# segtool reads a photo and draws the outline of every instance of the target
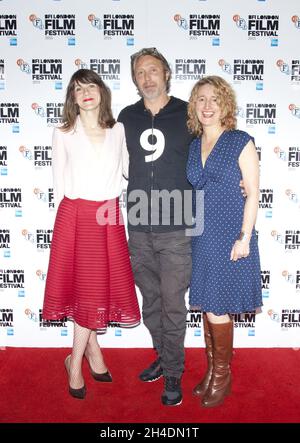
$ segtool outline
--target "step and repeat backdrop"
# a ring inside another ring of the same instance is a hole
[[[261,255],[261,280],[264,305],[261,312],[235,316],[235,347],[298,347],[300,343],[300,45],[300,4],[298,0],[250,0],[246,2],[233,0],[86,0],[80,3],[69,0],[0,0],[0,272],[0,346],[49,347],[64,347],[72,345],[72,323],[66,320],[46,322],[40,317],[55,213],[52,184],[51,161],[52,128],[60,122],[66,86],[72,73],[79,68],[91,68],[100,74],[111,90],[115,118],[124,106],[137,101],[139,97],[130,77],[130,55],[143,47],[156,47],[166,56],[172,67],[172,83],[171,94],[187,100],[193,84],[207,74],[221,75],[234,86],[238,100],[238,127],[254,136],[260,160],[261,175],[259,212],[256,226]],[[143,324],[134,329],[122,329],[117,326],[109,328],[106,335],[99,336],[99,342],[105,347],[151,347],[151,340]],[[201,312],[188,312],[186,347],[203,346]]]

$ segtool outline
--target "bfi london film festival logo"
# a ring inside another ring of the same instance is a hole
[[[76,18],[75,14],[44,14],[43,18],[37,16],[36,14],[32,13],[29,17],[29,19],[32,24],[34,28],[43,33],[46,39],[62,38],[67,37],[67,46],[75,46],[76,42]]]
[[[293,169],[297,169],[297,171],[300,166],[300,147],[298,146],[290,146],[288,149],[288,167]],[[300,117],[300,111],[299,113],[299,119]]]
[[[45,204],[46,204],[49,209],[54,209],[54,197],[53,188],[47,188],[47,190],[46,192],[43,190],[39,188],[34,188],[33,193],[37,200]]]
[[[19,68],[21,72],[28,74],[31,74],[32,72],[30,64],[26,61],[22,59],[17,59],[16,63]]]
[[[247,33],[249,40],[263,39],[269,37],[271,46],[278,46],[279,20],[279,15],[255,15],[249,14],[246,19],[242,17],[238,14],[233,15],[233,20],[236,24],[237,28]]]
[[[21,188],[0,188],[0,208],[7,208],[14,209],[15,211],[15,215],[17,216],[21,216],[22,210],[22,192]]]
[[[271,233],[271,235],[274,241],[275,242],[281,245],[285,244],[284,243],[284,237],[281,233],[276,230],[272,230]]]
[[[265,298],[269,298],[270,294],[270,290],[271,274],[270,270],[261,270],[261,281],[262,297]]]
[[[266,126],[269,134],[275,134],[276,130],[277,109],[277,105],[273,103],[246,103],[246,109],[245,114],[246,126],[250,128],[261,125]]]
[[[220,46],[220,40],[221,18],[220,14],[189,14],[187,19],[177,12],[173,18],[179,28],[185,31],[188,31],[188,33],[190,40],[194,40],[206,38],[208,37],[211,38],[211,42],[212,46]]]
[[[40,170],[48,168],[52,166],[52,146],[48,146],[40,145],[29,148],[24,145],[19,146],[19,151],[24,159],[24,160],[28,161],[32,163],[36,170]]]
[[[81,69],[88,69],[90,68],[88,64],[84,61],[78,58],[74,62],[78,70]]]
[[[6,335],[9,336],[13,336],[14,334],[14,310],[10,308],[1,308],[0,311],[0,328],[5,328],[6,330]]]
[[[7,147],[6,145],[2,145],[1,147],[0,145],[0,176],[7,176],[8,174],[8,162],[7,151]]]
[[[219,59],[218,64],[224,73],[231,76],[231,78],[234,84],[240,84],[248,82],[254,82],[257,90],[263,90],[265,68],[263,59],[234,59],[232,63],[230,63],[224,59]]]
[[[0,231],[0,250],[4,253],[2,254],[4,258],[9,258],[11,255],[10,251],[11,245],[11,236],[10,229],[1,228]]]
[[[267,313],[269,317],[273,322],[278,323],[280,322],[280,314],[276,311],[272,309],[269,309],[267,312]]]
[[[285,190],[285,194],[289,201],[293,203],[297,209],[300,209],[300,198],[298,194],[290,188]]]
[[[62,116],[64,103],[46,103],[46,106],[42,106],[38,103],[34,102],[36,103],[32,103],[31,107],[35,114],[39,117],[45,119],[48,127],[52,127],[57,125],[62,122]]]
[[[36,229],[36,246],[38,250],[41,250],[50,249],[51,245],[53,230],[54,229]]]
[[[173,67],[172,71],[173,73],[173,77],[175,81],[184,81],[188,80],[197,81],[202,79],[206,74],[206,59],[192,58],[184,59],[186,58],[176,58]]]
[[[234,314],[233,316],[234,328],[238,328],[242,329],[242,328],[246,330],[248,336],[255,336],[255,334],[256,312],[246,312],[248,313],[240,314]]]
[[[125,37],[127,46],[134,46],[135,24],[135,18],[134,14],[105,14],[101,15],[101,18],[96,16],[96,15],[92,13],[88,15],[88,20],[93,28],[97,30],[103,34],[104,39],[123,38]]]
[[[266,218],[272,218],[273,208],[273,189],[260,189],[259,209],[263,212]]]
[[[300,19],[298,15],[293,15],[291,18],[291,20],[293,24],[296,29],[300,30]]]
[[[39,321],[38,313],[37,315],[35,312],[28,308],[26,308],[24,312],[28,320],[29,319],[30,321],[37,322]]]
[[[288,169],[288,171],[298,171],[300,166],[300,147],[298,146],[289,146],[287,150],[279,146],[275,146],[273,150],[278,160],[282,162],[282,164],[286,165]],[[296,199],[296,195],[293,195],[293,191],[291,189],[291,193],[287,194],[294,203],[297,203]]]
[[[276,130],[277,118],[277,105],[273,103],[246,103],[246,109],[240,106],[237,107],[236,116],[237,118],[244,119],[247,127],[250,128],[261,125],[266,126],[269,134],[275,134]]]
[[[36,230],[32,232],[26,229],[22,229],[22,235],[25,241],[31,244],[36,246],[37,251],[43,251],[47,249],[50,249],[51,245],[53,230],[54,229],[36,229]]]
[[[2,14],[4,15],[0,15],[0,37],[8,37],[10,46],[17,46],[17,16],[13,14]]]
[[[63,68],[62,59],[35,59],[37,58],[31,60],[31,65],[26,61],[22,59],[18,59],[16,63],[20,70],[30,76],[33,84],[39,84],[42,82],[54,82],[54,86],[56,90],[62,89],[62,76]]]
[[[291,64],[289,64],[282,59],[278,59],[276,62],[276,65],[282,74],[288,77],[291,85],[297,85],[297,87],[300,83],[300,60],[298,59],[292,59],[290,63]]]
[[[34,166],[37,168],[51,167],[52,165],[52,146],[48,146],[41,145],[37,146],[34,146],[33,152],[34,156],[33,160],[34,162]]]
[[[282,276],[286,282],[287,283],[294,289],[296,294],[299,295],[300,291],[300,270],[296,270],[294,273],[289,271],[289,270],[286,269],[282,271]]]
[[[287,155],[286,151],[279,146],[275,146],[277,147],[274,147],[273,151],[275,154],[278,160],[283,161],[281,162],[286,162],[287,160]]]
[[[103,81],[107,82],[112,89],[116,90],[120,89],[121,71],[121,64],[120,59],[116,58],[109,58],[103,59],[105,58],[99,59],[94,58],[89,60],[89,64],[85,62],[80,59],[75,59],[75,64],[78,69],[90,69],[100,75]]]
[[[292,309],[294,308],[290,309],[282,309],[281,314],[281,328],[287,330],[298,328],[300,328],[300,309],[298,308]]]
[[[189,309],[191,310],[188,310],[186,322],[186,327],[189,329],[193,329],[194,336],[201,336],[202,334],[202,312],[199,310],[193,309]]]
[[[275,230],[271,230],[271,236],[273,237],[274,241],[282,245],[284,245],[285,252],[291,252],[297,250],[299,250],[300,246],[300,231],[298,230],[285,230],[285,233],[283,234]]]
[[[22,144],[19,148],[19,151],[22,155],[25,160],[31,161],[33,159],[33,155],[31,150],[25,146],[23,145]]]
[[[5,88],[5,60],[2,58],[0,58],[0,90],[4,90]]]
[[[300,107],[298,105],[294,104],[290,104],[288,108],[289,108],[290,111],[292,116],[297,118],[300,119]]]
[[[297,171],[300,166],[300,147],[298,146],[289,146],[287,151],[280,147],[281,146],[276,146],[273,150],[278,160],[284,162],[282,163],[287,165],[289,171]],[[291,200],[293,200],[293,197],[291,192]],[[294,202],[297,203],[297,201]]]
[[[41,282],[45,282],[46,280],[47,273],[42,270],[43,269],[40,269],[36,270],[36,275],[39,281]]]
[[[14,326],[14,313],[13,309],[7,308],[3,308],[1,309],[0,310],[0,327],[3,328],[13,328]],[[9,334],[12,335],[14,334]]]
[[[300,246],[300,230],[286,230],[285,233],[285,250],[299,250]]]
[[[1,102],[0,105],[0,129],[2,125],[3,126],[11,126],[13,134],[14,133],[18,133],[20,132],[20,128],[19,126],[20,122],[19,120],[20,116],[19,107],[19,103],[9,103]]]
[[[45,330],[49,330],[53,328],[61,328],[60,331],[60,335],[62,336],[66,336],[68,335],[67,322],[68,321],[67,317],[64,317],[60,319],[54,320],[45,320],[43,317],[42,313],[42,309],[39,309],[39,318],[38,316],[39,325],[40,329]]]
[[[23,269],[0,269],[0,291],[9,290],[17,290],[18,294],[18,297],[24,297],[25,295],[25,274]]]

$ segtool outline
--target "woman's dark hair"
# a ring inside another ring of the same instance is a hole
[[[84,84],[88,84],[92,83],[97,85],[99,89],[101,97],[99,117],[99,125],[103,128],[111,128],[115,125],[115,120],[113,117],[111,107],[111,93],[109,88],[105,84],[99,75],[95,72],[89,69],[80,69],[72,75],[67,88],[65,101],[63,111],[62,120],[63,126],[60,128],[64,131],[67,132],[74,128],[79,111],[79,107],[76,103],[74,93],[75,88],[79,83]]]

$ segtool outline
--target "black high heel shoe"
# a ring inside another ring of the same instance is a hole
[[[93,371],[91,367],[90,366],[90,371],[92,376],[96,381],[103,382],[113,382],[112,377],[109,371],[107,371],[104,373],[97,373]]]
[[[72,397],[79,399],[84,399],[86,395],[86,389],[85,385],[81,388],[76,389],[71,387],[69,384],[69,392]],[[71,356],[72,355],[68,355],[66,358],[64,363],[69,378],[69,368],[70,364],[69,363]]]
[[[85,354],[85,356],[88,362],[90,370],[90,372],[92,376],[96,381],[101,382],[112,382],[113,380],[111,375],[109,371],[108,370],[104,373],[98,373],[94,372],[90,364],[89,360]]]

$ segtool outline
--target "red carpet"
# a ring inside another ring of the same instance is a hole
[[[300,351],[289,349],[236,349],[232,366],[233,378],[233,391],[222,406],[211,409],[200,408],[199,400],[190,394],[205,366],[204,349],[186,349],[186,369],[182,381],[184,398],[182,405],[175,407],[165,407],[159,402],[163,384],[162,379],[152,383],[142,383],[137,378],[137,374],[153,360],[155,354],[149,349],[104,349],[103,351],[114,380],[112,384],[96,383],[89,374],[87,363],[84,363],[84,373],[87,389],[87,396],[85,400],[76,400],[69,395],[67,387],[67,378],[63,362],[70,349],[7,348],[0,352],[0,423],[7,423],[151,423],[300,423]]]

